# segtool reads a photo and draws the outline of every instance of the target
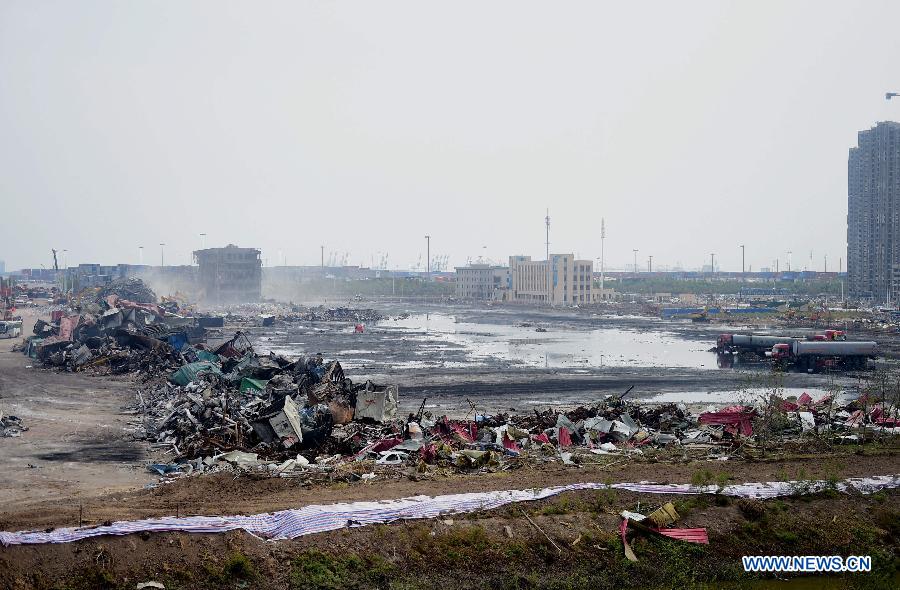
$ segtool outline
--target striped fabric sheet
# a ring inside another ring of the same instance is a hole
[[[829,485],[821,482],[793,482],[745,483],[718,488],[714,486],[699,487],[686,484],[657,484],[648,482],[607,484],[599,483],[580,483],[541,489],[513,490],[434,496],[418,496],[375,502],[338,503],[327,505],[309,505],[302,508],[248,516],[211,516],[169,517],[115,522],[107,526],[56,529],[49,531],[0,532],[0,543],[5,546],[28,544],[63,543],[105,535],[123,535],[141,532],[187,532],[212,533],[241,530],[265,540],[282,540],[349,527],[386,523],[402,519],[421,519],[497,508],[511,503],[544,499],[564,492],[608,488],[655,494],[681,494],[720,493],[736,497],[765,498],[820,491]],[[882,489],[900,487],[900,474],[849,479],[837,484],[837,490],[845,491],[852,487],[862,493],[872,493]]]

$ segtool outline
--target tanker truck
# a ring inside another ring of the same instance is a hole
[[[806,372],[816,372],[823,369],[866,369],[869,360],[877,357],[877,343],[870,341],[796,341],[790,344],[780,343],[773,346],[771,352],[771,357],[780,367],[793,367]]]
[[[773,346],[780,344],[790,344],[800,339],[787,336],[753,335],[737,334],[722,334],[718,336],[716,346],[716,352],[720,354],[728,354],[753,352],[761,356],[772,350]]]

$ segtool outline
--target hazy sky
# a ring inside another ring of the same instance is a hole
[[[52,264],[50,248],[68,249],[68,262],[136,262],[142,244],[145,262],[159,264],[161,241],[166,243],[166,263],[186,263],[204,231],[208,245],[258,246],[269,263],[318,264],[321,243],[328,252],[349,252],[353,265],[388,252],[390,267],[407,268],[425,254],[425,233],[432,235],[432,251],[459,265],[484,253],[496,260],[517,252],[543,258],[545,208],[551,209],[551,250],[593,258],[600,256],[600,217],[607,219],[607,266],[630,265],[637,247],[640,264],[701,266],[714,251],[723,269],[740,270],[742,242],[754,270],[793,250],[794,269],[808,265],[810,249],[820,270],[826,253],[832,270],[845,255],[847,151],[859,131],[885,119],[900,120],[900,101],[884,101],[885,91],[900,91],[900,1],[586,2],[370,2],[76,1],[0,0],[0,197],[3,205],[0,256],[10,268]]]

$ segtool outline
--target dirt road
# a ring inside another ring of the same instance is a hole
[[[83,498],[117,490],[134,489],[154,480],[144,469],[145,445],[132,439],[128,431],[128,422],[132,417],[124,413],[123,407],[134,399],[132,385],[127,380],[66,373],[40,369],[27,357],[10,349],[20,340],[0,340],[0,408],[5,413],[19,416],[30,430],[15,438],[0,438],[0,454],[3,458],[0,470],[0,504],[7,510],[36,502],[49,502],[48,506],[76,506]],[[35,316],[24,309],[24,333],[30,333]]]

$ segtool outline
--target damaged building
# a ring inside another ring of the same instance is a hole
[[[211,248],[195,251],[193,254],[199,268],[198,272],[199,282],[203,300],[208,303],[219,304],[254,302],[261,298],[261,250],[253,248],[241,248],[232,244],[222,248]]]

